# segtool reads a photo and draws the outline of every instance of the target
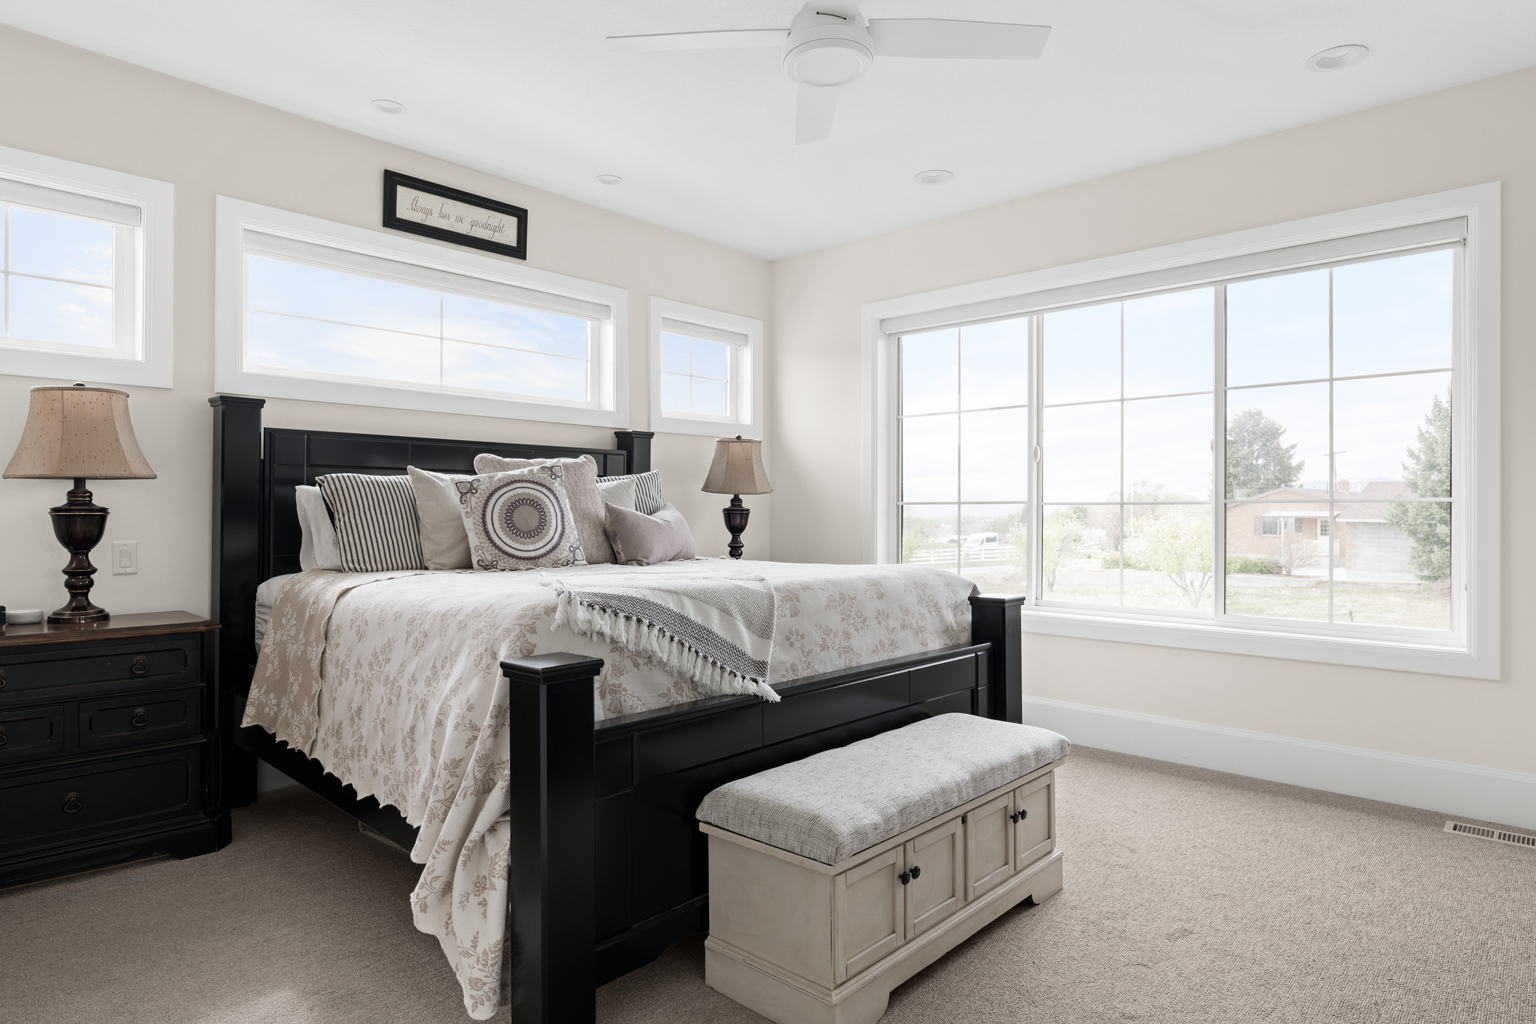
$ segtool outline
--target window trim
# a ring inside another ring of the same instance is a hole
[[[619,428],[629,426],[629,400],[626,290],[516,264],[504,259],[385,232],[348,225],[221,196],[216,198],[215,279],[215,390],[232,394]],[[598,394],[592,403],[579,405],[521,397],[502,398],[443,389],[423,389],[403,384],[247,372],[242,365],[245,330],[245,232],[249,231],[391,262],[466,279],[468,290],[476,280],[609,307],[611,317],[598,323],[594,376]]]
[[[650,429],[657,432],[713,436],[737,433],[763,435],[763,320],[706,308],[651,295],[648,312]],[[661,402],[661,338],[663,318],[746,336],[745,346],[733,346],[732,361],[732,406],[737,412],[729,417],[689,416],[663,413]]]
[[[1097,289],[1106,301],[1125,294],[1124,278],[1154,274],[1159,282],[1187,278],[1191,287],[1202,283],[1200,265],[1293,247],[1310,246],[1460,217],[1467,221],[1454,365],[1459,396],[1453,426],[1459,441],[1453,453],[1463,553],[1451,585],[1463,588],[1464,623],[1460,641],[1449,644],[1395,634],[1313,632],[1297,623],[1191,621],[1077,608],[1037,607],[1031,593],[1021,613],[1025,632],[1354,665],[1402,671],[1491,679],[1500,678],[1500,541],[1501,183],[1490,183],[867,304],[862,307],[862,503],[865,562],[890,562],[899,559],[896,335],[882,330],[882,321],[903,325],[958,307],[1025,310],[1046,304],[1031,299],[1068,288],[1089,297]]]
[[[0,177],[17,184],[71,193],[83,200],[79,210],[62,212],[83,215],[95,199],[136,208],[140,219],[129,243],[122,240],[121,225],[114,225],[115,269],[121,260],[122,251],[128,244],[135,259],[127,292],[134,302],[132,310],[115,309],[115,333],[131,324],[135,337],[119,340],[113,349],[86,353],[71,346],[43,343],[34,346],[13,346],[0,342],[0,372],[6,375],[170,389],[174,384],[174,186],[170,183],[113,170],[0,146]],[[114,269],[114,307],[123,286],[123,271]]]

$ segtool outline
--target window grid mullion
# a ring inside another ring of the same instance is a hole
[[[1213,351],[1212,501],[1211,506],[1213,537],[1212,566],[1213,619],[1220,620],[1225,617],[1226,566],[1226,526],[1226,383],[1227,312],[1226,285],[1216,285],[1214,300]]]
[[[1119,479],[1119,504],[1120,520],[1118,532],[1118,565],[1120,608],[1125,607],[1125,542],[1126,538],[1125,467],[1125,437],[1124,433],[1125,411],[1125,302],[1118,302],[1119,321]]]
[[[1328,271],[1328,472],[1326,486],[1328,499],[1327,505],[1330,527],[1333,520],[1333,499],[1336,488],[1337,475],[1334,425],[1334,270],[1331,266]],[[1331,531],[1325,554],[1328,576],[1327,622],[1334,624],[1335,587],[1333,556],[1333,540]]]

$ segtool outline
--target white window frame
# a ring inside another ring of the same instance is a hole
[[[1202,283],[1200,264],[1269,253],[1293,246],[1335,242],[1346,251],[1353,236],[1465,217],[1467,226],[1462,258],[1461,304],[1454,312],[1453,476],[1457,484],[1452,523],[1458,546],[1451,583],[1457,628],[1450,641],[1431,639],[1410,631],[1315,629],[1301,622],[1202,621],[1130,612],[1039,607],[1033,592],[1026,594],[1021,618],[1026,632],[1345,664],[1404,671],[1488,679],[1500,678],[1500,543],[1501,184],[1496,182],[863,305],[862,481],[865,561],[894,562],[900,558],[897,358],[895,319],[933,317],[938,311],[966,307],[993,319],[1051,308],[1045,292],[1058,299],[1064,291],[1108,301],[1133,294],[1125,278],[1145,274],[1165,290],[1177,282]],[[1039,553],[1031,551],[1030,588],[1034,587]],[[1036,471],[1030,485],[1031,510],[1036,508]]]
[[[656,432],[712,436],[740,433],[761,435],[763,424],[763,321],[668,299],[652,296],[649,301],[650,429]],[[661,339],[663,318],[746,336],[745,346],[731,346],[730,415],[723,417],[664,413],[661,402]]]
[[[325,220],[219,195],[216,202],[215,277],[215,390],[233,394],[620,428],[628,426],[627,290],[514,264],[477,252]],[[456,289],[473,293],[477,280],[605,306],[612,312],[598,324],[592,355],[593,399],[579,404],[520,396],[503,398],[492,393],[315,376],[249,372],[243,367],[246,341],[246,231],[276,238],[275,250],[286,240],[336,251],[333,269],[347,271],[358,256],[402,264],[402,276],[417,268],[457,278]]]
[[[44,342],[15,344],[0,340],[0,374],[52,379],[79,380],[87,383],[169,388],[174,385],[174,186],[167,182],[0,146],[0,179],[31,189],[44,189],[62,193],[57,211],[89,216],[90,204],[97,199],[138,209],[138,227],[115,230],[114,277],[114,348],[87,351],[78,346]],[[48,211],[47,194],[38,191],[36,201],[23,204]]]

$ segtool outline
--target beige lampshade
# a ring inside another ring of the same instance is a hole
[[[53,386],[31,388],[30,406],[22,438],[3,476],[7,478],[84,479],[152,479],[157,477],[140,450],[130,420],[127,393],[105,388]]]
[[[733,439],[717,439],[714,457],[702,489],[705,492],[737,495],[771,493],[772,489],[762,463],[760,440],[744,440],[739,435]]]

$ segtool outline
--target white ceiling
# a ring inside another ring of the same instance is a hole
[[[844,91],[830,141],[793,145],[795,88],[783,74],[777,49],[610,53],[604,35],[728,28],[787,27],[797,0],[389,0],[0,0],[2,22],[769,258],[779,258],[1536,64],[1536,4],[1528,0],[983,0],[866,0],[869,17],[939,17],[1048,24],[1054,28],[1042,59],[1034,62],[879,59],[869,74]],[[1372,55],[1356,67],[1324,74],[1304,68],[1308,55],[1342,43],[1364,43]],[[943,186],[917,186],[914,172],[945,167],[957,176]],[[381,96],[405,103],[406,114],[386,116],[368,105]],[[604,172],[623,176],[619,187],[595,183]]]

